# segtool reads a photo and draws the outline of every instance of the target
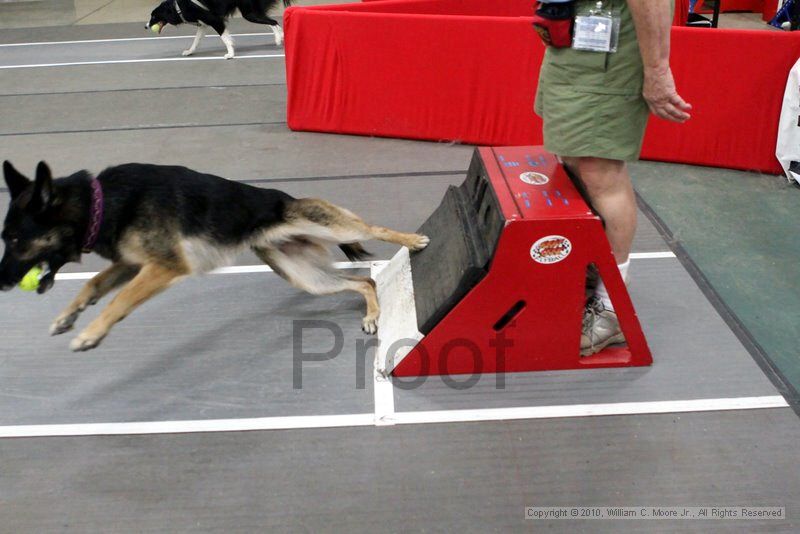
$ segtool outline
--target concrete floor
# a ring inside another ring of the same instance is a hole
[[[771,31],[782,31],[764,22],[760,13],[721,13],[718,27],[725,29],[763,29]]]

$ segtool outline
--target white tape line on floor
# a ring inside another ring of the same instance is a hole
[[[195,35],[180,35],[176,36],[156,36],[148,37],[126,38],[99,39],[89,40],[53,41],[32,42],[20,43],[4,43],[0,44],[0,48],[9,47],[41,46],[58,45],[94,44],[101,43],[126,42],[145,41],[156,40],[193,39]],[[263,33],[251,33],[233,34],[230,36],[235,38],[240,37],[270,36],[274,35],[273,31]],[[205,35],[206,39],[214,38],[219,39],[218,35]]]
[[[379,368],[379,360],[376,356],[374,360],[373,371],[374,405],[375,426],[393,425],[395,409],[394,400],[394,392],[391,378],[383,375]],[[377,280],[377,274],[390,263],[387,261],[376,261],[371,263],[370,276],[373,280]],[[380,344],[375,350],[381,350]],[[384,314],[386,309],[383,309]]]
[[[265,272],[272,272],[272,269],[265,265],[246,265],[242,266],[236,266],[226,267],[214,270],[209,274],[243,274]],[[388,260],[380,260],[376,261],[346,262],[337,262],[333,265],[339,269],[364,269],[374,267],[379,267],[388,264]],[[74,272],[72,273],[60,273],[56,275],[56,280],[62,281],[79,280],[88,280],[95,276],[98,272]],[[675,254],[671,252],[655,252],[651,253],[630,253],[631,259],[662,259],[675,258]]]
[[[242,274],[272,272],[274,271],[266,265],[246,265],[244,266],[233,266],[220,268],[212,271],[208,274]],[[96,276],[99,272],[75,272],[73,273],[58,273],[55,278],[58,281],[88,280]],[[368,261],[360,262],[335,262],[334,267],[338,269],[367,269],[376,264],[389,263],[385,261],[372,262]]]
[[[650,252],[630,253],[629,256],[630,259],[663,259],[676,258],[675,253],[670,251],[665,251],[663,252]]]
[[[762,409],[769,408],[784,408],[789,406],[785,399],[779,395],[775,396],[657,401],[599,404],[570,405],[487,409],[402,412],[395,412],[395,424],[410,424],[497,421],[531,419],[568,418],[578,417],[663,414]]]
[[[568,418],[601,416],[644,415],[780,408],[787,408],[788,404],[783,397],[777,395],[758,397],[700,399],[667,401],[504,408],[490,409],[409,412],[395,412],[392,422],[397,425],[417,424],[473,422]],[[357,414],[204,420],[35,425],[0,426],[0,438],[126,435],[226,432],[380,426],[387,422],[378,422],[374,413]]]
[[[0,66],[0,70],[53,67],[80,66],[95,65],[118,64],[148,63],[159,62],[194,61],[218,60],[233,61],[248,59],[277,58],[284,58],[285,54],[258,54],[254,55],[247,55],[237,56],[233,59],[227,60],[222,56],[182,57],[145,59],[134,59],[95,61],[35,64],[17,65],[4,65]]]
[[[0,438],[23,437],[88,436],[97,435],[133,435],[185,433],[231,432],[261,430],[277,430],[369,426],[373,425],[374,417],[373,413],[320,416],[271,417],[261,418],[202,420],[143,422],[76,424],[30,425],[10,426],[0,427]]]

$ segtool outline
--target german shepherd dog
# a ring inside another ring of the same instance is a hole
[[[51,336],[71,330],[80,313],[114,289],[123,287],[107,306],[69,345],[74,352],[97,347],[113,326],[141,304],[186,276],[203,273],[230,263],[237,253],[249,249],[292,285],[313,294],[327,294],[348,290],[360,293],[366,300],[366,311],[361,328],[370,335],[376,332],[379,312],[375,283],[369,277],[350,275],[334,268],[328,245],[337,244],[349,259],[356,260],[369,255],[359,242],[373,238],[421,251],[429,242],[429,237],[369,225],[355,214],[323,200],[308,198],[298,199],[278,190],[259,188],[181,167],[132,163],[107,168],[95,178],[85,170],[54,180],[46,163],[39,162],[34,180],[29,180],[5,160],[3,168],[11,199],[1,236],[6,246],[0,265],[0,291],[12,289],[32,267],[42,266],[44,270],[37,291],[42,294],[52,287],[57,271],[68,262],[78,261],[90,249],[113,263],[89,281],[50,326]]]
[[[194,53],[201,40],[205,35],[206,29],[210,27],[218,33],[226,48],[227,52],[224,58],[229,59],[234,57],[233,40],[227,29],[227,20],[238,9],[246,20],[255,23],[270,25],[274,33],[275,45],[280,46],[283,41],[283,32],[277,21],[269,17],[267,13],[277,4],[278,0],[165,0],[152,11],[150,21],[144,28],[151,29],[157,25],[159,35],[166,24],[179,25],[185,23],[194,25],[198,28],[192,45],[182,52],[183,56],[188,56]],[[289,7],[292,0],[283,0],[284,7]]]

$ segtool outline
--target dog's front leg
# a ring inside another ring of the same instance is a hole
[[[220,35],[220,37],[226,47],[227,53],[224,57],[226,59],[230,59],[234,57],[233,39],[226,28]]]
[[[138,271],[140,267],[120,262],[113,264],[103,271],[99,273],[86,283],[77,296],[55,320],[50,327],[50,335],[58,335],[71,330],[80,313],[85,310],[87,306],[94,304],[111,291],[132,279]]]
[[[165,289],[179,278],[189,273],[187,269],[176,267],[169,267],[154,263],[148,263],[142,267],[138,273],[117,295],[101,313],[99,317],[90,323],[70,344],[70,348],[74,351],[84,351],[96,347],[108,333],[113,325],[125,317],[138,306],[147,300]]]
[[[197,47],[202,39],[205,35],[206,31],[205,27],[201,24],[199,25],[195,36],[192,45],[187,49],[182,52],[182,56],[188,56],[194,53]]]

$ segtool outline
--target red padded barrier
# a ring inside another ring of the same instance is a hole
[[[514,0],[497,7],[483,0],[387,0],[355,4],[287,9],[285,16],[289,128],[302,130],[432,140],[442,140],[485,145],[541,145],[541,121],[532,111],[543,47],[531,26],[531,3]],[[774,155],[779,113],[788,72],[800,53],[800,33],[674,27],[672,43],[672,64],[680,93],[694,105],[692,120],[681,126],[652,118],[647,131],[642,158],[776,173],[782,172]],[[486,12],[505,15],[487,17]]]
[[[769,22],[775,16],[780,5],[782,5],[782,0],[767,0],[763,3],[762,12],[762,20],[765,22]]]
[[[287,114],[289,127],[295,129],[434,140],[453,140],[473,144],[513,145],[540,138],[541,122],[532,111],[536,77],[531,67],[540,64],[543,50],[528,18],[453,16],[444,17],[290,9],[285,17],[287,78],[289,89]]]
[[[700,28],[673,28],[672,69],[682,96],[693,105],[692,119],[681,125],[651,118],[646,134],[642,156],[646,159],[687,163],[781,174],[782,170],[775,156],[779,118],[788,73],[800,55],[800,34],[754,30],[711,30]]]
[[[326,11],[369,12],[412,14],[417,15],[458,15],[482,17],[528,17],[533,15],[535,0],[503,0],[499,2],[491,2],[484,0],[369,0],[365,2],[345,4],[312,6],[306,9]]]
[[[673,20],[673,26],[684,26],[688,23],[689,5],[689,0],[676,0],[675,5],[675,12]]]

